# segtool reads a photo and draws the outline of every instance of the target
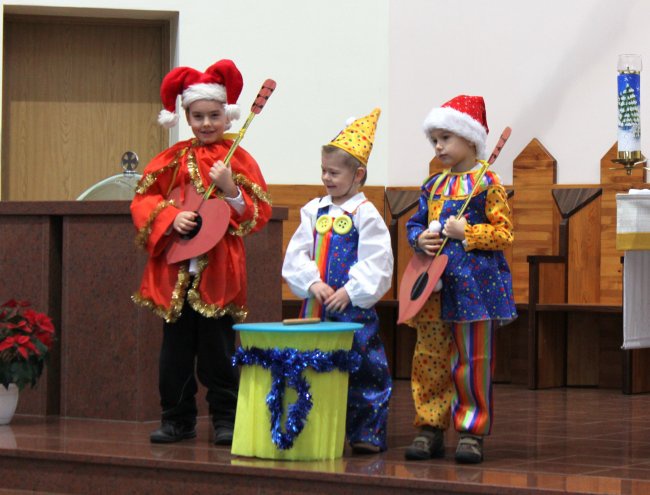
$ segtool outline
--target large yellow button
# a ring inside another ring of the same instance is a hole
[[[322,215],[316,220],[316,224],[315,229],[320,234],[324,234],[328,232],[332,227],[333,220],[331,216],[326,215]]]
[[[333,229],[337,234],[342,235],[347,234],[352,229],[353,223],[350,217],[346,215],[338,216],[334,221]]]

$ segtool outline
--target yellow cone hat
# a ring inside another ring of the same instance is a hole
[[[366,167],[373,146],[377,122],[381,111],[379,108],[375,108],[369,115],[355,120],[339,133],[329,144],[342,149],[356,158]]]

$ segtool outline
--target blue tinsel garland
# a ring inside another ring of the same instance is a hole
[[[262,349],[255,347],[244,349],[240,347],[233,358],[233,365],[257,365],[270,370],[272,382],[270,391],[266,398],[266,402],[271,415],[271,430],[272,440],[278,448],[284,450],[292,448],[294,441],[304,428],[308,414],[313,405],[309,382],[303,377],[303,371],[309,367],[318,372],[328,372],[336,369],[343,372],[353,372],[357,370],[360,364],[360,357],[356,352],[340,350],[329,352],[324,352],[319,350],[301,351],[291,348],[277,349]],[[287,386],[296,390],[297,394],[297,401],[289,406],[286,423],[286,433],[282,431],[283,397]]]

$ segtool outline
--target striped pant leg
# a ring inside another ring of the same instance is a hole
[[[470,433],[476,435],[489,435],[492,425],[492,377],[494,369],[494,328],[491,320],[466,323],[455,322],[451,324],[451,330],[457,352],[452,359],[452,376],[456,391],[452,406],[452,413],[455,429],[460,432]]]

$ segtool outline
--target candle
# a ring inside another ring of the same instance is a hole
[[[641,156],[640,87],[640,72],[642,68],[641,56],[636,54],[619,55],[617,70],[618,68],[618,158],[634,159]]]

